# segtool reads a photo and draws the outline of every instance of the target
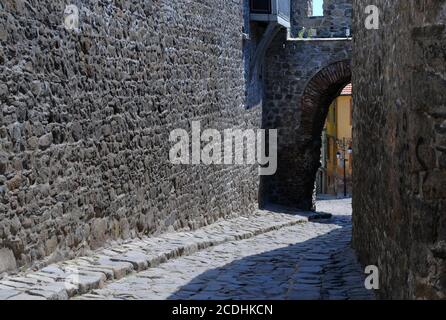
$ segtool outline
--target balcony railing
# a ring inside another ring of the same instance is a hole
[[[255,21],[276,22],[288,28],[290,27],[290,0],[250,0],[250,6],[251,20]]]

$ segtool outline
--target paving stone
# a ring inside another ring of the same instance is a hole
[[[17,295],[20,294],[20,291],[15,290],[11,288],[0,288],[0,300],[7,300],[7,299]]]
[[[10,288],[22,289],[26,289],[33,285],[31,285],[21,282],[14,281],[8,280],[2,280],[0,283],[1,284],[5,286],[12,287]]]
[[[158,299],[162,298],[177,299],[331,299],[351,299],[358,296],[372,298],[362,286],[363,276],[359,267],[350,267],[357,263],[354,255],[349,248],[351,230],[347,227],[351,224],[350,217],[347,213],[343,219],[333,218],[330,222],[297,224],[267,233],[262,234],[243,240],[226,242],[210,248],[168,261],[158,266],[122,279],[119,283],[107,286],[99,292],[101,296],[122,299]],[[350,266],[349,277],[346,277],[345,266]],[[198,236],[206,239],[201,231]],[[350,295],[346,294],[350,289]],[[359,292],[355,291],[358,286]]]
[[[134,267],[132,266],[134,265],[129,262],[119,261],[112,261],[109,257],[103,256],[98,256],[97,262],[101,267],[106,268],[110,268],[113,272],[114,279],[120,279],[127,275],[128,274],[134,271]]]
[[[148,238],[100,250],[91,256],[51,265],[39,271],[3,281],[10,281],[25,292],[17,294],[29,294],[48,299],[64,299],[75,296],[75,299],[171,299],[180,297],[190,299],[349,299],[360,297],[372,298],[371,292],[364,291],[362,272],[350,247],[351,225],[350,215],[336,216],[323,223],[309,222],[301,217],[268,212],[264,212],[254,224],[248,219],[237,219],[217,223],[193,232],[162,235],[156,238]],[[182,240],[184,235],[187,239],[186,243]],[[237,237],[243,240],[233,240]]]
[[[131,263],[136,271],[141,271],[147,269],[149,265],[149,258],[144,254],[137,252],[127,252],[124,254],[115,256],[110,259],[111,261],[120,262],[127,262]]]
[[[67,300],[69,297],[68,291],[70,290],[68,286],[64,284],[66,283],[59,283],[61,282],[57,283],[47,284],[41,287],[29,290],[26,292],[32,295],[41,296],[48,300]]]
[[[20,295],[16,295],[9,298],[6,300],[48,300],[41,296],[40,296],[23,293],[18,294]]]
[[[114,279],[114,272],[112,268],[108,268],[104,266],[94,266],[90,264],[79,264],[79,260],[78,262],[77,260],[75,264],[67,264],[68,266],[75,267],[80,271],[99,273],[103,273],[106,277],[107,280],[110,280]]]

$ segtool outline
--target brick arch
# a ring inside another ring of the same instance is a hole
[[[321,134],[330,104],[340,93],[345,86],[351,82],[351,73],[350,60],[343,60],[331,64],[318,71],[308,82],[302,96],[301,106],[302,114],[301,123],[304,135],[310,135],[316,138]]]
[[[272,176],[261,177],[259,197],[259,202],[262,207],[273,204],[308,210],[314,209],[313,193],[316,174],[320,166],[321,134],[330,104],[340,93],[343,88],[351,81],[351,75],[350,60],[342,60],[329,64],[315,72],[305,84],[301,92],[297,92],[283,96],[269,96],[272,102],[268,105],[286,105],[285,111],[277,107],[272,114],[278,117],[281,121],[276,122],[279,131],[278,142],[278,166],[276,174]],[[289,88],[285,85],[283,90],[290,92]]]
[[[304,192],[305,198],[303,202],[304,209],[308,209],[309,204],[311,203],[311,209],[316,208],[313,197],[314,185],[317,172],[320,166],[320,152],[322,144],[321,140],[321,136],[329,108],[332,102],[341,92],[344,87],[351,82],[351,64],[350,60],[343,60],[328,65],[319,70],[308,82],[302,95],[301,104],[302,115],[301,118],[301,124],[302,134],[308,141],[301,147],[301,152],[305,153],[305,158],[307,160],[305,177],[301,177],[305,185]]]

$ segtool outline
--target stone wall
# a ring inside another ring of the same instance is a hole
[[[354,133],[354,153],[353,242],[364,265],[375,265],[379,268],[381,288],[377,292],[381,297],[398,299],[405,298],[446,298],[446,94],[446,0],[422,0],[418,1],[396,0],[355,0],[354,4],[355,20],[355,39],[353,67]],[[365,6],[375,4],[381,12],[379,30],[368,30],[364,28]]]
[[[271,45],[266,57],[265,100],[263,107],[263,127],[279,129],[278,164],[278,171],[274,176],[261,178],[261,201],[263,206],[271,203],[301,208],[306,210],[315,208],[312,198],[316,173],[320,163],[320,154],[322,125],[330,104],[340,91],[350,80],[351,41],[347,39],[343,40],[322,39],[318,40],[287,40],[286,31],[279,34]],[[351,12],[351,5],[349,1],[325,1],[325,16],[316,18],[328,21],[324,28],[319,29],[322,34],[327,34],[336,26],[342,27]],[[301,23],[313,18],[307,18],[306,1],[292,1],[293,23]],[[338,19],[331,12],[343,8],[342,18]],[[332,11],[328,10],[334,7],[339,8]]]
[[[161,0],[69,1],[80,8],[80,25],[78,31],[67,31],[62,24],[66,2],[61,0],[5,0],[0,3],[0,226],[0,272],[20,266],[28,266],[37,261],[52,261],[70,257],[101,246],[108,241],[156,233],[171,228],[194,228],[231,214],[248,214],[257,207],[258,178],[256,166],[202,166],[172,165],[168,162],[170,130],[177,128],[189,128],[191,120],[201,120],[201,126],[216,129],[258,127],[260,123],[259,108],[249,111],[244,108],[245,91],[242,28],[244,24],[242,2],[226,0]]]
[[[323,5],[323,16],[312,16],[312,0],[291,0],[292,24],[292,33],[295,37],[304,27],[307,31],[312,28],[316,29],[315,37],[346,37],[346,29],[351,29],[352,7],[352,0],[324,0]]]

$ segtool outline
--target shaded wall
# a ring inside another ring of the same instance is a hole
[[[244,107],[245,87],[242,30],[244,23],[242,1],[208,0],[204,1],[168,0],[94,1],[72,0],[81,9],[79,32],[67,31],[62,24],[66,1],[4,0],[0,4],[0,258],[0,272],[44,259],[51,261],[69,257],[103,245],[106,241],[159,232],[171,228],[195,228],[224,216],[251,213],[257,206],[258,179],[256,166],[173,166],[168,161],[170,145],[169,134],[172,129],[189,128],[191,120],[202,120],[202,126],[216,129],[257,127],[261,124],[259,110],[246,111]]]
[[[381,287],[378,294],[386,298],[446,298],[446,74],[446,0],[421,0],[417,1],[397,0],[355,0],[354,5],[355,18],[354,25],[355,38],[353,55],[354,155],[353,242],[364,265],[377,265],[380,271]],[[381,10],[379,30],[368,30],[364,28],[365,7],[372,3]]]

